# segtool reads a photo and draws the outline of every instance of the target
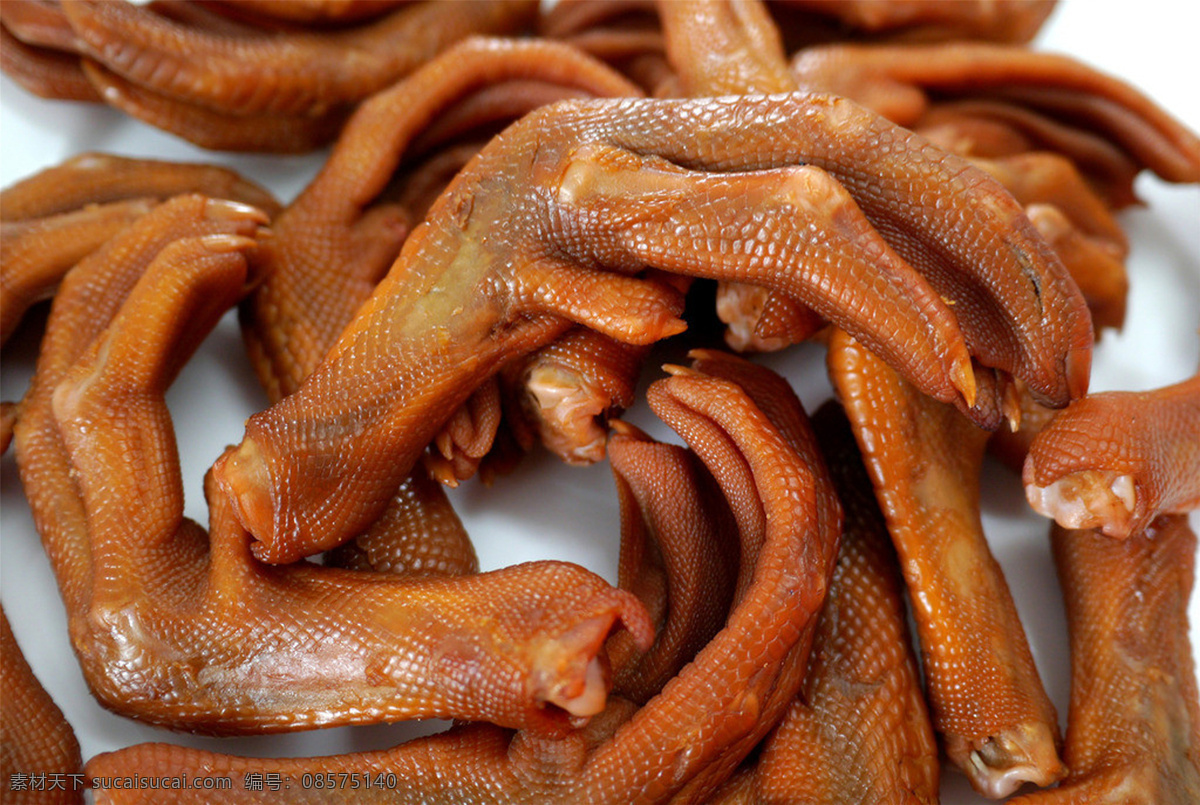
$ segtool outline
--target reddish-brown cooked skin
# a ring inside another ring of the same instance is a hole
[[[62,7],[81,44],[81,53],[129,81],[166,96],[228,114],[241,115],[281,115],[317,117],[336,107],[350,106],[393,83],[453,43],[473,33],[505,33],[518,30],[530,22],[536,5],[528,0],[502,0],[498,2],[422,3],[409,4],[363,27],[320,33],[271,34],[235,36],[190,29],[133,4],[66,1]]]
[[[1120,328],[1124,321],[1128,284],[1124,263],[1128,248],[1126,236],[1103,199],[1094,192],[1068,159],[1053,153],[1031,152],[994,159],[972,158],[972,162],[987,171],[1003,184],[1025,208],[1026,215],[1055,251],[1076,283],[1088,304],[1097,336],[1103,327]]]
[[[1127,237],[1106,203],[1089,186],[1068,158],[1053,153],[1033,152],[992,159],[973,157],[972,162],[985,170],[1003,184],[1022,205],[1041,204],[1052,205],[1060,210],[1081,233],[1107,246],[1115,257],[1123,259],[1128,251]]]
[[[1192,649],[1188,641],[1187,602],[1193,587],[1196,540],[1185,515],[1159,517],[1148,529],[1120,542],[1094,530],[1076,531],[1054,526],[1050,538],[1066,602],[1070,640],[1072,677],[1065,757],[1071,772],[1058,788],[1013,800],[1021,805],[1152,805],[1186,805],[1200,801],[1200,713]]]
[[[739,549],[734,537],[738,532],[731,513],[714,480],[692,452],[679,446],[655,442],[629,425],[616,420],[608,448],[621,508],[621,544],[618,585],[635,593],[646,605],[656,626],[656,640],[649,651],[638,654],[630,639],[615,635],[609,649],[615,665],[614,692],[641,704],[649,700],[720,631],[728,615],[738,573]]]
[[[691,97],[787,92],[800,88],[789,70],[780,35],[764,5],[759,2],[716,2],[662,2],[658,6],[666,41],[668,59],[676,74],[677,94]],[[726,342],[737,350],[776,350],[805,339],[824,325],[820,317],[792,298],[760,286],[723,282],[718,286],[716,306],[719,318],[727,324]]]
[[[272,731],[429,715],[484,719],[557,732],[570,721],[566,707],[578,717],[602,709],[604,697],[602,642],[621,620],[647,645],[651,636],[642,605],[582,568],[548,561],[462,579],[405,580],[303,564],[269,570],[252,561],[246,537],[218,496],[214,500],[212,537],[182,517],[182,488],[162,391],[206,330],[244,291],[248,237],[265,218],[251,208],[192,195],[161,205],[71,271],[55,301],[39,366],[17,428],[18,459],[27,495],[66,599],[72,638],[91,689],[104,704],[127,715],[174,727],[215,732]],[[104,327],[127,295],[111,326]]]
[[[1078,124],[1103,134],[1136,162],[1172,183],[1200,181],[1200,139],[1135,88],[1065,56],[1035,52],[1024,48],[974,43],[950,43],[923,47],[835,45],[804,50],[793,59],[792,68],[801,86],[842,94],[867,105],[902,125],[915,125],[930,104],[926,91],[998,97],[1052,115],[1060,114]]]
[[[84,153],[21,181],[0,192],[0,242],[4,257],[0,263],[0,286],[4,291],[0,309],[0,341],[7,339],[30,304],[50,296],[64,274],[81,259],[164,198],[190,192],[245,202],[274,215],[280,206],[268,192],[229,169],[214,166],[127,158],[97,153]]]
[[[543,738],[526,731],[515,734],[489,725],[466,725],[386,751],[312,759],[244,759],[153,743],[95,757],[87,768],[91,775],[118,774],[137,767],[142,774],[168,769],[231,775],[236,788],[246,771],[277,772],[296,778],[305,772],[394,772],[402,796],[430,803],[602,803],[703,802],[763,736],[795,694],[802,680],[815,613],[823,600],[840,530],[840,510],[799,405],[782,380],[758,378],[752,393],[703,372],[678,369],[676,375],[653,385],[648,394],[652,408],[682,435],[716,479],[737,519],[741,551],[751,554],[753,577],[722,630],[666,688],[640,709],[618,698],[584,729],[558,739]],[[293,786],[284,793],[235,790],[227,802],[328,802],[331,794]],[[396,791],[376,789],[354,793],[355,803],[395,801]],[[145,802],[146,792],[109,790],[99,802]],[[755,377],[761,371],[705,361],[716,371]]]
[[[714,803],[782,803],[795,802],[856,803],[860,805],[936,803],[938,799],[938,753],[908,633],[902,583],[884,520],[845,417],[835,404],[828,403],[813,418],[813,426],[843,505],[845,520],[837,563],[818,625],[804,686],[779,724],[763,742],[756,763],[745,767],[717,793]]]
[[[439,484],[423,471],[414,471],[403,483],[382,517],[368,529],[366,533],[326,554],[325,565],[357,570],[372,570],[410,577],[462,575],[479,573],[478,558],[464,527]]]
[[[637,89],[603,66],[566,47],[550,43],[474,38],[454,47],[389,90],[367,101],[350,121],[323,170],[274,223],[272,240],[259,253],[266,279],[243,307],[243,330],[252,361],[272,401],[292,392],[314,369],[390,265],[411,225],[425,215],[422,202],[404,198],[392,203],[381,198],[410,147],[423,142],[426,147],[503,115],[518,115],[547,100],[548,94],[634,94]],[[359,558],[371,557],[394,570],[422,559],[405,555],[428,550],[439,563],[447,553],[457,568],[475,567],[475,554],[441,490],[425,481],[426,469],[416,466],[389,507],[358,541]],[[450,484],[471,476],[491,444],[501,415],[498,395],[486,400],[477,391],[434,439],[439,451],[426,458],[436,477]],[[541,81],[540,93],[521,93],[501,104],[477,102],[481,95],[533,77]],[[445,512],[444,528],[418,527],[422,508]],[[333,563],[349,561],[343,553]],[[437,537],[425,547],[424,537]]]
[[[14,2],[5,2],[0,8],[0,21],[12,35],[30,46],[62,52],[77,52],[81,43],[64,15],[59,0],[18,0]]]
[[[604,458],[610,418],[632,404],[637,382],[648,347],[625,344],[585,328],[575,328],[526,358],[513,362],[501,372],[516,411],[509,419],[518,441],[527,447],[537,440],[569,464],[591,464]],[[682,295],[674,312],[682,314]]]
[[[8,222],[42,218],[79,209],[88,205],[149,197],[160,199],[191,192],[243,202],[256,207],[272,217],[281,207],[270,193],[232,170],[217,166],[130,158],[87,151],[14,184],[0,192],[0,220]]]
[[[1123,259],[1115,254],[1110,242],[1083,234],[1055,205],[1031,204],[1026,207],[1026,214],[1063,262],[1082,293],[1090,310],[1097,339],[1104,328],[1122,329],[1124,323],[1129,284],[1127,273]]]
[[[22,42],[4,25],[0,25],[0,70],[28,91],[38,96],[49,99],[95,102],[100,102],[102,98],[81,70],[79,59],[75,55],[35,46]],[[6,8],[15,4],[7,1],[0,8]]]
[[[59,282],[71,267],[157,204],[156,199],[134,199],[97,205],[89,205],[75,211],[19,222],[0,221],[0,343],[7,341],[26,311],[35,303],[52,297]]]
[[[321,172],[272,224],[273,238],[261,251],[265,280],[244,309],[245,335],[258,374],[274,399],[292,393],[315,367],[391,265],[414,222],[405,207],[378,201],[413,141],[449,111],[454,110],[480,90],[506,80],[534,78],[555,82],[564,90],[579,89],[597,95],[636,93],[636,88],[600,64],[564,46],[552,43],[478,38],[459,44],[403,81],[365,102],[347,125]]]
[[[220,4],[237,11],[248,10],[254,13],[293,22],[312,24],[353,21],[380,16],[408,0],[290,0],[286,3],[275,0],[217,0]]]
[[[535,0],[501,0],[497,2],[414,3],[357,26],[322,31],[288,31],[262,27],[247,18],[239,22],[211,12],[164,3],[146,6],[120,2],[83,2],[52,6],[5,3],[12,33],[33,45],[44,45],[82,56],[82,74],[103,100],[150,124],[209,149],[304,153],[332,140],[352,108],[361,100],[382,89],[455,42],[475,33],[505,34],[522,30],[532,22],[536,8]],[[18,75],[54,92],[53,76],[63,75],[65,94],[78,82],[77,70],[43,61],[42,72],[54,70],[43,80],[23,60],[12,64]]]
[[[260,114],[245,116],[231,115],[194,104],[183,103],[130,82],[95,62],[84,59],[82,65],[84,75],[108,104],[146,123],[208,150],[289,154],[308,153],[334,140],[346,117],[346,110],[339,108],[317,117]]]
[[[72,730],[59,709],[35,677],[16,641],[4,612],[0,608],[0,682],[4,688],[0,701],[0,796],[7,805],[70,805],[83,802],[83,764],[78,743]],[[31,775],[42,775],[42,783],[35,787]],[[13,775],[26,775],[24,785]],[[52,788],[53,780],[62,784]]]
[[[1026,42],[1033,38],[1054,7],[1056,0],[1005,0],[999,3],[988,0],[956,0],[952,3],[941,0],[776,0],[782,5],[789,5],[831,16],[843,24],[866,33],[886,33],[892,36],[918,40],[949,38],[960,39],[984,39],[1007,42]]]
[[[527,448],[538,441],[569,464],[589,464],[604,458],[608,421],[631,404],[641,366],[649,350],[649,345],[624,343],[587,328],[576,327],[549,345],[511,363],[502,373],[502,382],[506,389],[512,427],[518,441]],[[584,6],[576,3],[575,8],[555,9],[549,13],[556,18],[545,22],[550,29],[560,27],[572,17],[576,17],[575,26],[591,19],[588,15],[578,18]],[[682,315],[684,300],[680,297],[673,314]],[[623,9],[615,5],[611,10],[619,14]],[[641,93],[625,92],[631,96]]]
[[[1124,538],[1142,531],[1161,513],[1185,513],[1200,506],[1200,374],[1176,384],[1147,392],[1105,392],[1077,401],[1057,416],[1034,439],[1022,472],[1027,497],[1035,510],[1054,518],[1065,528],[1099,528],[1112,537]]]
[[[1048,786],[1067,771],[1057,756],[1058,728],[1054,708],[1043,689],[1008,587],[982,533],[979,506],[979,474],[987,435],[954,410],[919,393],[848,335],[836,331],[830,338],[828,359],[831,378],[851,421],[906,577],[922,651],[928,697],[935,725],[950,759],[966,773],[976,789],[991,797],[1005,797],[1026,781]]]
[[[931,106],[911,127],[944,149],[963,155],[996,159],[1036,151],[1050,151],[1067,157],[1112,209],[1121,209],[1137,202],[1133,184],[1141,167],[1131,156],[1101,134],[1056,120],[1035,110],[1000,100],[980,99],[940,102]]]
[[[459,175],[405,244],[395,265],[318,370],[297,392],[249,421],[245,440],[215,466],[216,477],[257,542],[255,555],[277,563],[340,544],[374,518],[448,415],[502,362],[559,336],[570,319],[634,344],[651,342],[681,330],[661,288],[624,275],[648,265],[681,274],[761,283],[785,291],[857,333],[927,393],[968,407],[975,400],[968,344],[982,362],[1023,377],[1045,401],[1059,406],[1086,391],[1092,336],[1084,299],[1008,193],[956,157],[946,155],[852,103],[827,96],[797,94],[683,101],[631,100],[566,102],[532,113],[495,140]],[[865,212],[913,259],[906,264],[876,236]],[[681,125],[706,136],[680,137]],[[809,243],[810,227],[822,237]]]

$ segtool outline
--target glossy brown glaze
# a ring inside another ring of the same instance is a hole
[[[275,0],[218,0],[230,11],[246,11],[287,21],[309,24],[355,21],[381,16],[407,0],[291,0],[283,4]]]
[[[717,793],[712,802],[733,804],[803,802],[842,803],[934,803],[938,801],[938,752],[908,632],[902,582],[882,514],[844,414],[833,404],[826,404],[813,416],[813,425],[843,505],[845,523],[828,599],[821,615],[804,684],[785,715],[759,749],[756,762],[746,766]]]
[[[1137,202],[1133,183],[1141,167],[1132,157],[1101,133],[1073,125],[1068,121],[1058,121],[1046,114],[1012,102],[984,98],[977,99],[942,101],[931,105],[912,126],[924,136],[947,150],[964,155],[995,159],[1033,152],[1052,152],[1066,157],[1112,209],[1121,209]]]
[[[553,731],[602,708],[607,687],[600,650],[608,631],[624,620],[641,640],[650,640],[642,605],[578,566],[543,562],[461,579],[401,579],[302,564],[271,570],[251,559],[245,536],[219,498],[213,499],[211,536],[182,517],[182,488],[162,391],[209,325],[245,291],[247,238],[266,218],[249,207],[192,196],[161,205],[95,253],[68,277],[56,299],[37,373],[17,428],[18,459],[28,497],[66,599],[74,644],[93,692],[106,706],[128,715],[168,726],[215,732],[274,731],[443,713]]]
[[[448,415],[503,361],[540,347],[575,321],[629,343],[649,343],[682,329],[661,289],[624,274],[648,265],[681,274],[755,282],[780,289],[859,334],[920,387],[944,401],[975,402],[969,346],[980,360],[1024,377],[1045,401],[1060,405],[1084,392],[1090,360],[1091,330],[1083,298],[1010,196],[983,175],[853,104],[822,96],[787,95],[684,101],[601,101],[562,103],[528,116],[491,144],[454,182],[407,241],[395,265],[319,369],[297,393],[250,420],[245,441],[217,465],[215,474],[257,542],[258,557],[281,562],[340,543],[379,514],[386,499]],[[351,382],[356,437],[332,425],[351,401],[335,390]],[[914,263],[905,262],[876,236],[865,213],[874,216]],[[676,136],[680,120],[712,134],[699,142]],[[938,198],[977,198],[978,206],[939,205]],[[812,225],[826,236],[815,245],[799,235]],[[755,143],[765,136],[776,144],[765,157]],[[861,193],[862,209],[845,188]],[[890,143],[886,153],[867,144]]]
[[[865,104],[903,125],[914,125],[929,107],[928,91],[994,97],[1072,121],[1105,137],[1124,151],[1136,163],[1173,182],[1194,182],[1200,179],[1200,139],[1132,86],[1067,57],[1020,48],[978,43],[951,43],[921,47],[834,45],[801,51],[791,64],[801,86],[837,92]]]
[[[1057,789],[1017,798],[1019,805],[1048,805],[1055,803],[1184,805],[1200,799],[1200,712],[1192,648],[1188,639],[1187,606],[1194,582],[1196,538],[1184,516],[1162,516],[1147,529],[1118,542],[1095,530],[1069,530],[1054,525],[1050,539],[1066,603],[1070,636],[1072,676],[1065,756],[1070,773]]]
[[[78,78],[93,86],[91,96],[208,149],[295,152],[310,151],[332,140],[356,103],[401,78],[444,49],[471,34],[514,34],[532,23],[537,5],[531,0],[456,3],[453,7],[437,3],[411,3],[353,25],[298,30],[251,14],[229,18],[208,9],[167,2],[144,4],[84,1],[63,3],[6,2],[6,29],[25,44],[3,63],[35,90],[58,97],[88,97]]]
[[[77,739],[61,711],[35,677],[20,649],[4,612],[0,608],[0,681],[5,692],[0,700],[0,796],[10,805],[72,805],[83,802],[83,764]]]
[[[661,2],[658,7],[666,43],[667,57],[676,75],[674,94],[691,97],[788,92],[799,88],[788,66],[780,35],[763,2]],[[718,284],[716,307],[718,317],[727,324],[726,343],[740,351],[762,351],[779,349],[807,338],[824,324],[822,318],[793,298],[758,285],[724,282]]]
[[[411,577],[463,575],[478,573],[479,567],[476,552],[462,523],[439,484],[423,471],[415,471],[406,478],[381,518],[363,534],[325,554],[325,565],[356,570],[369,570]]]
[[[46,99],[98,102],[102,100],[99,94],[83,73],[78,58],[72,54],[27,44],[14,35],[6,25],[0,25],[0,70],[29,92]],[[15,5],[7,2],[4,7]]]
[[[1161,513],[1184,513],[1200,506],[1200,374],[1179,383],[1149,392],[1105,392],[1080,400],[1054,418],[1034,439],[1022,472],[1027,497],[1034,509],[1057,520],[1065,528],[1099,528],[1110,536],[1123,538],[1142,531]]]
[[[162,200],[189,192],[248,203],[271,215],[280,207],[268,192],[229,169],[209,165],[129,158],[99,153],[84,153],[25,179],[0,192],[0,247],[3,251],[0,278],[4,301],[0,302],[0,340],[6,340],[30,304],[49,298],[69,268]]]
[[[944,39],[983,39],[1006,42],[1027,42],[1034,36],[1054,8],[1055,0],[1015,0],[996,3],[988,0],[970,0],[948,3],[934,0],[776,0],[781,5],[789,5],[835,18],[842,25],[867,34],[886,34],[892,37],[920,41]]]
[[[478,38],[456,46],[390,90],[371,99],[349,123],[325,168],[273,226],[276,236],[265,252],[268,278],[247,309],[247,341],[266,385],[288,394],[315,367],[392,262],[410,228],[423,218],[428,201],[408,195],[409,176],[402,177],[405,189],[394,202],[386,194],[409,151],[425,149],[479,127],[509,120],[551,100],[577,96],[637,95],[637,88],[599,63],[566,46],[553,43]],[[475,442],[469,450],[457,452],[460,470],[455,470],[451,446],[456,440],[444,429],[438,439],[437,477],[452,483],[470,476],[491,444],[490,439]],[[568,347],[559,343],[551,354],[530,357],[525,369],[538,380]],[[546,428],[545,438],[553,444],[560,429],[547,423],[574,415],[555,405],[553,411],[533,420]],[[475,405],[478,415],[491,418],[494,433],[500,408]],[[435,167],[432,179],[453,177]],[[291,379],[284,382],[274,376],[285,369]],[[441,193],[443,183],[424,195]]]
[[[7,340],[31,305],[52,297],[64,274],[80,260],[145,213],[157,203],[157,199],[133,199],[85,207],[80,210],[28,221],[0,222],[0,343]]]
[[[207,769],[209,774],[231,774],[236,785],[248,769],[300,776],[304,771],[393,772],[404,795],[432,803],[486,802],[609,803],[680,801],[703,802],[762,738],[795,694],[801,683],[816,613],[822,603],[840,529],[841,513],[799,404],[781,380],[760,375],[766,370],[728,365],[722,360],[701,360],[715,372],[754,378],[754,390],[748,393],[729,380],[697,370],[677,369],[675,375],[650,387],[650,406],[683,436],[715,478],[734,512],[742,553],[751,555],[752,576],[721,631],[665,689],[640,708],[618,698],[584,729],[555,740],[485,725],[466,725],[389,750],[313,759],[243,759],[152,743],[96,757],[89,764],[90,775],[118,774],[125,769]],[[326,802],[329,794],[293,787],[286,792],[230,792],[228,802]],[[145,792],[109,791],[101,802],[138,802]],[[390,801],[396,792],[373,790],[354,795],[357,802]]]
[[[66,1],[62,7],[80,43],[81,53],[116,74],[159,95],[233,115],[278,115],[318,117],[335,108],[350,106],[396,81],[453,43],[473,33],[504,33],[517,30],[532,20],[533,4],[524,0],[489,3],[465,2],[456,4],[454,13],[440,4],[412,3],[362,27],[320,33],[272,34],[266,31],[256,36],[228,36],[206,30],[192,30],[135,4]]]
[[[618,569],[620,586],[635,593],[647,606],[656,625],[656,639],[650,650],[641,654],[627,639],[614,635],[612,648],[615,668],[614,691],[639,704],[650,700],[720,631],[728,616],[736,582],[740,550],[735,540],[737,529],[731,513],[712,476],[694,454],[683,447],[656,442],[625,423],[617,421],[608,448],[621,508],[621,549]]]
[[[73,211],[89,205],[143,198],[163,199],[189,192],[242,202],[256,207],[272,217],[279,211],[280,205],[269,192],[230,169],[212,165],[131,158],[95,152],[85,152],[11,185],[0,193],[0,220],[7,222],[31,220]]]
[[[843,333],[835,332],[830,339],[828,360],[831,378],[852,424],[905,574],[921,647],[928,695],[934,722],[950,760],[963,770],[978,791],[992,797],[1006,797],[1026,781],[1048,786],[1067,772],[1057,754],[1058,728],[1054,707],[1043,689],[1009,589],[983,535],[979,505],[979,474],[988,433],[971,424],[952,408],[920,394],[872,354]]]
[[[649,347],[625,344],[587,329],[575,328],[548,345],[506,367],[502,373],[517,412],[510,421],[520,440],[528,446],[537,440],[569,464],[588,464],[604,459],[609,420],[634,403],[634,392]],[[683,299],[681,295],[675,307],[678,316],[683,310]]]
[[[636,93],[636,88],[596,62],[564,46],[551,43],[480,38],[458,45],[408,78],[366,102],[349,123],[319,174],[273,223],[274,237],[261,256],[266,279],[245,310],[246,338],[259,375],[275,400],[294,391],[321,359],[391,265],[415,220],[410,213],[410,204],[390,204],[384,193],[414,140],[487,87],[510,80],[534,78],[554,82],[565,91],[578,90],[599,95]]]

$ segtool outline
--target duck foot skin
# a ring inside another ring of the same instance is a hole
[[[1020,805],[1131,805],[1183,805],[1200,801],[1200,712],[1192,650],[1187,634],[1187,605],[1193,584],[1197,540],[1184,515],[1165,515],[1155,520],[1148,529],[1117,542],[1096,530],[1072,530],[1052,525],[1051,543],[1066,602],[1071,652],[1071,697],[1064,758],[1071,771],[1057,789],[1014,799]]]
[[[1080,529],[1099,528],[1110,537],[1126,538],[1143,530],[1160,514],[1185,513],[1200,506],[1200,374],[1180,383],[1147,392],[1108,392],[1089,396],[1064,409],[1033,440],[1022,472],[1027,497],[1034,510],[1053,518],[1064,528]]]
[[[1067,771],[1057,755],[1058,731],[1055,710],[1044,690],[1004,575],[986,543],[979,506],[979,479],[988,433],[971,424],[952,408],[920,394],[881,361],[841,331],[830,336],[828,360],[831,378],[853,426],[909,586],[934,724],[950,760],[967,774],[976,791],[993,798],[1008,796],[1026,781],[1049,786]]]
[[[503,362],[544,345],[574,321],[628,343],[650,343],[680,331],[683,325],[672,313],[674,294],[627,275],[647,265],[685,275],[759,283],[787,293],[857,334],[927,394],[970,410],[977,392],[971,358],[1024,379],[1042,400],[1059,407],[1086,390],[1093,336],[1085,302],[1063,267],[1008,194],[984,174],[849,102],[819,95],[792,94],[689,101],[633,100],[566,102],[537,111],[509,129],[457,177],[404,247],[394,267],[321,365],[298,392],[249,420],[244,441],[215,467],[216,476],[264,561],[285,562],[340,544],[373,519],[449,414]],[[884,223],[896,250],[874,232],[871,218]],[[812,225],[823,235],[815,244],[800,235]],[[682,136],[680,128],[708,132],[702,140]],[[771,139],[769,154],[756,144]]]
[[[237,782],[247,770],[295,777],[307,773],[394,774],[395,785],[386,790],[362,791],[356,802],[394,801],[397,795],[432,803],[482,802],[608,803],[705,802],[780,718],[802,683],[818,611],[823,603],[841,526],[841,509],[802,408],[784,380],[759,367],[730,363],[732,358],[701,355],[693,368],[672,367],[672,376],[652,384],[647,396],[654,411],[682,436],[717,483],[733,515],[741,554],[748,557],[739,585],[741,590],[723,627],[676,676],[641,708],[616,697],[581,730],[551,739],[527,730],[516,733],[485,724],[464,725],[384,751],[305,759],[241,758],[154,743],[93,757],[87,771],[92,776],[119,775],[134,767],[144,774],[156,769],[230,775]],[[227,802],[314,802],[314,793],[294,785],[285,792],[232,791]],[[103,803],[147,802],[145,791],[99,791]],[[670,519],[672,502],[659,498],[666,506],[650,515],[651,523]],[[201,792],[184,792],[179,802],[197,801]]]
[[[36,678],[20,649],[4,612],[0,608],[0,679],[3,683],[4,695],[0,705],[0,791],[4,802],[13,805],[76,805],[83,802],[83,763],[77,738],[62,713]],[[44,785],[35,788],[31,780],[34,775],[64,780],[62,788],[51,789]],[[25,788],[21,788],[21,778],[26,779]]]

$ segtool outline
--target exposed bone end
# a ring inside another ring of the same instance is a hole
[[[1108,470],[1087,470],[1066,475],[1045,486],[1041,486],[1029,480],[1033,476],[1027,461],[1026,496],[1032,508],[1039,513],[1052,518],[1062,527],[1075,530],[1099,528],[1109,537],[1126,538],[1132,533],[1138,509],[1138,501],[1135,481],[1131,475]]]
[[[610,614],[586,619],[560,635],[543,640],[534,650],[533,663],[529,677],[534,700],[558,706],[576,719],[586,719],[601,712],[606,704],[611,681],[607,657],[603,652],[603,644],[613,625],[614,618]]]
[[[961,736],[946,735],[946,751],[949,758],[966,773],[974,789],[985,797],[996,799],[1007,797],[1027,782],[1042,787],[1050,785],[1065,777],[1067,769],[1058,756],[1055,737],[1050,727],[1042,723],[1026,723],[998,735],[990,736],[981,743]]]
[[[544,445],[568,463],[578,465],[595,463],[604,457],[607,433],[600,420],[612,404],[609,396],[577,374],[552,366],[537,366],[531,371],[526,383],[526,409],[537,424]]]
[[[274,534],[274,508],[270,496],[271,482],[266,459],[255,441],[247,436],[238,447],[229,449],[217,460],[212,469],[213,477],[227,497],[233,502],[234,513],[242,527],[260,539]],[[271,561],[263,543],[255,543],[254,552],[261,561]]]
[[[783,338],[758,336],[757,331],[769,292],[767,288],[741,283],[726,283],[720,284],[716,300],[716,311],[719,319],[727,325],[725,340],[729,347],[737,352],[755,351],[764,352],[777,351],[791,343]]]
[[[606,705],[609,686],[609,677],[607,665],[600,657],[593,657],[588,663],[581,679],[573,680],[570,685],[563,685],[550,693],[547,701],[560,707],[577,718],[589,718],[601,712]]]

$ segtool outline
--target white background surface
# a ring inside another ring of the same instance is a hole
[[[142,741],[170,741],[247,755],[311,755],[385,747],[437,725],[400,725],[334,730],[269,738],[213,739],[177,734],[141,725],[101,710],[87,691],[68,642],[62,604],[23,497],[11,451],[0,464],[0,593],[17,637],[32,666],[77,731],[85,757]],[[1122,213],[1132,243],[1130,307],[1125,332],[1107,335],[1096,352],[1092,389],[1147,389],[1180,380],[1192,373],[1200,360],[1200,187],[1173,188],[1143,175],[1137,189],[1147,206]],[[614,580],[618,535],[615,495],[608,468],[566,469],[545,455],[536,455],[490,490],[471,482],[453,495],[486,569],[537,558],[576,560]],[[36,99],[5,78],[0,83],[0,187],[87,149],[137,156],[225,163],[274,190],[282,201],[290,200],[314,173],[322,158],[247,157],[203,152],[109,109]],[[1198,13],[1187,4],[1154,0],[1133,5],[1075,0],[1059,7],[1039,38],[1041,49],[1070,53],[1141,88],[1195,130],[1200,130],[1200,91],[1196,90]],[[1064,718],[1069,694],[1069,666],[1062,606],[1047,547],[1045,522],[1028,512],[1016,482],[1001,469],[987,468],[985,528],[1012,587],[1046,686]],[[203,474],[225,445],[240,440],[242,419],[265,403],[245,362],[235,323],[228,317],[188,366],[169,395],[181,449],[190,517],[207,522],[199,485]],[[821,357],[815,349],[800,348],[769,362],[789,375],[810,411],[828,394]],[[18,344],[4,354],[0,398],[19,399],[32,368],[33,350]],[[945,774],[944,803],[979,802],[959,774]],[[629,418],[664,435],[643,409]],[[1200,619],[1200,607],[1194,599],[1190,609],[1192,623]]]

